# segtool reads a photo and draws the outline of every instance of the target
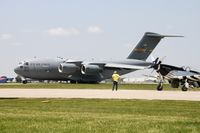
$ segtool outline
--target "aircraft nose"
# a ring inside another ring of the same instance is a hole
[[[16,66],[18,67],[14,68],[14,72],[17,74],[19,74],[23,66]]]
[[[14,68],[14,72],[18,74],[19,67],[15,67],[17,68]]]

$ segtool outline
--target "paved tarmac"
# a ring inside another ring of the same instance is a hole
[[[108,90],[88,89],[0,89],[0,98],[77,98],[98,99],[136,99],[157,100],[181,100],[196,101],[200,101],[200,91],[189,91],[185,92],[179,91],[166,91],[146,90],[120,90],[116,91]]]

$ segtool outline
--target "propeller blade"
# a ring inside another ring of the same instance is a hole
[[[154,71],[154,69],[153,69],[150,74],[151,75]]]
[[[163,57],[162,57],[160,61],[163,62],[163,60],[167,57],[165,56]]]
[[[151,61],[154,62],[155,60],[154,56],[151,54]]]
[[[154,62],[156,64],[157,64],[159,59],[158,56]]]
[[[157,65],[159,58],[158,57],[155,59],[154,60],[150,66],[147,68],[151,69],[149,68],[153,68],[156,69],[154,67]]]

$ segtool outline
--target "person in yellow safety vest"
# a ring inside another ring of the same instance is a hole
[[[114,91],[115,86],[116,88],[116,92],[118,89],[118,82],[120,77],[118,73],[117,75],[117,71],[114,71],[113,75],[112,76],[113,86],[112,87],[112,91]]]

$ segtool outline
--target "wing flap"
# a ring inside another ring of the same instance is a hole
[[[108,68],[117,68],[124,69],[137,70],[142,70],[146,68],[147,67],[141,66],[132,65],[124,64],[117,64],[113,63],[109,63],[107,64],[103,67]]]
[[[77,60],[68,60],[64,62],[67,63],[72,63],[78,65],[76,66],[80,66],[81,65],[83,61]]]

